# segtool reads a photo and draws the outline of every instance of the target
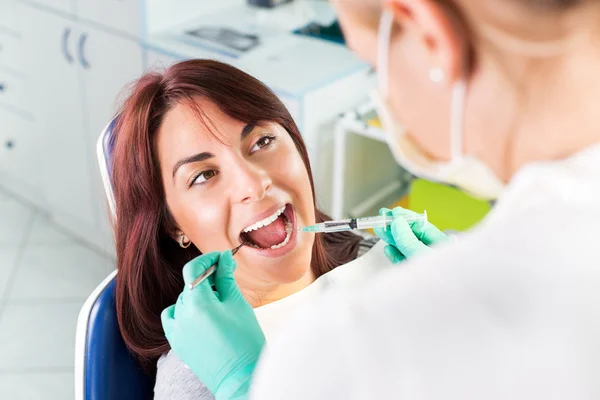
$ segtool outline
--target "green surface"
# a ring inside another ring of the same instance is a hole
[[[428,214],[428,220],[442,231],[447,230],[463,231],[469,229],[483,219],[486,214],[490,211],[491,207],[489,203],[472,197],[457,189],[447,186],[430,182],[420,179],[416,179],[413,183],[410,191],[408,208],[416,212],[421,213],[426,209]]]

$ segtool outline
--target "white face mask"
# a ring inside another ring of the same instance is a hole
[[[386,134],[387,141],[397,163],[413,174],[428,180],[446,183],[457,186],[477,197],[490,200],[498,197],[506,186],[485,163],[471,156],[462,154],[463,126],[467,84],[465,80],[455,82],[452,91],[450,130],[451,142],[451,160],[447,162],[441,162],[432,159],[407,137],[405,130],[397,123],[390,108],[388,90],[389,51],[393,19],[393,15],[387,11],[381,15],[378,37],[378,58],[377,62],[378,80],[378,89],[373,95],[373,99]]]

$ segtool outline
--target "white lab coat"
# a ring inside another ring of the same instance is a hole
[[[531,164],[519,171],[494,209],[482,224],[456,241],[386,272],[359,291],[338,291],[325,295],[318,304],[304,310],[266,349],[256,370],[251,392],[251,399],[545,399],[600,399],[600,144],[566,160]]]

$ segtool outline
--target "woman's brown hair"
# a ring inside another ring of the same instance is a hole
[[[113,155],[112,176],[116,205],[115,229],[118,273],[116,293],[117,312],[120,329],[125,342],[148,375],[155,375],[156,360],[170,349],[161,325],[160,315],[162,310],[175,302],[183,288],[182,267],[201,253],[192,246],[184,250],[174,240],[172,234],[175,223],[167,207],[154,142],[161,123],[167,113],[178,104],[185,104],[198,110],[196,99],[201,98],[209,100],[228,116],[244,123],[274,122],[284,127],[293,140],[305,164],[314,194],[314,187],[308,154],[300,133],[291,115],[274,93],[257,79],[227,64],[209,60],[190,60],[173,65],[163,73],[153,72],[145,75],[135,83],[131,94],[121,108],[115,130],[116,134]],[[311,267],[316,277],[356,258],[360,237],[349,232],[316,236],[313,248]],[[315,207],[317,222],[328,220],[327,216]]]

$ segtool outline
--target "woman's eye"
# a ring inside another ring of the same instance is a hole
[[[191,185],[200,184],[206,183],[209,180],[213,178],[218,174],[216,170],[207,170],[209,171],[204,171],[197,175],[193,180]]]
[[[252,153],[268,146],[272,144],[275,139],[275,136],[273,136],[268,135],[260,138],[255,144],[252,148],[250,152]]]

